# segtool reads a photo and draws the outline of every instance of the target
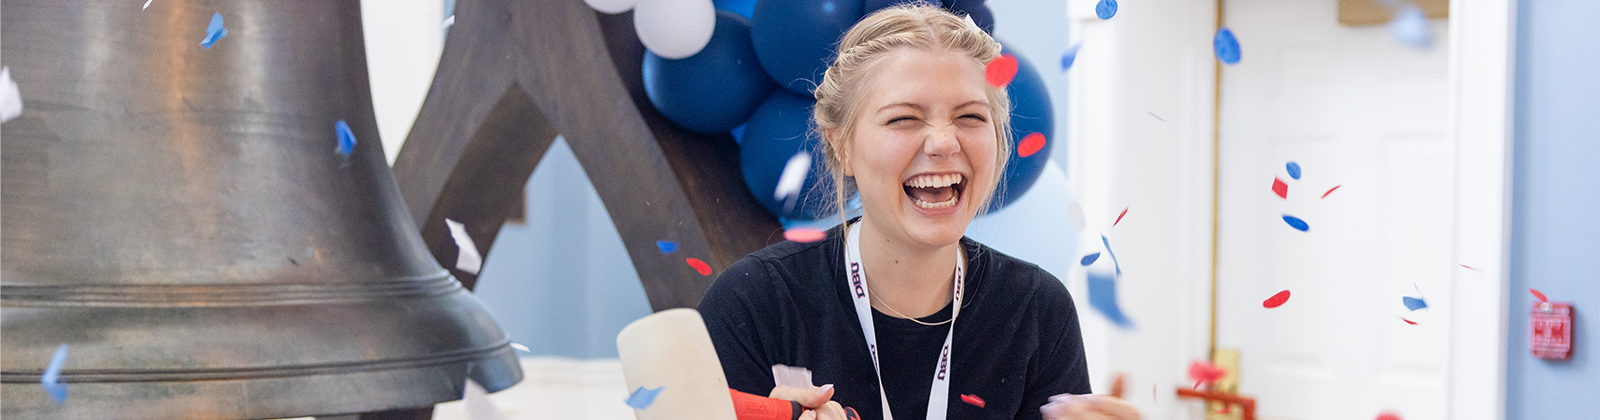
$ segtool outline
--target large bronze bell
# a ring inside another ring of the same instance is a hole
[[[0,312],[0,415],[8,418],[265,418],[369,412],[430,405],[460,398],[467,377],[493,392],[513,385],[522,375],[507,337],[478,300],[432,259],[400,195],[379,143],[370,98],[358,0],[157,1],[144,11],[138,2],[83,0],[6,0],[0,10],[4,57],[26,100],[24,116],[3,125],[3,177]],[[38,382],[59,343],[71,348],[60,377],[69,392],[65,404],[54,403]],[[348,157],[335,153],[335,121],[346,120],[359,142]],[[199,45],[213,14],[222,13],[229,33],[208,50]]]

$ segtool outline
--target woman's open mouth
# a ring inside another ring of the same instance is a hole
[[[949,208],[957,204],[966,186],[966,180],[964,176],[958,173],[949,173],[945,174],[926,174],[913,177],[903,184],[903,188],[914,205],[923,209],[934,210]]]

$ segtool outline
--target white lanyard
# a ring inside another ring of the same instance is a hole
[[[849,228],[846,244],[846,271],[850,274],[846,284],[851,289],[855,308],[867,343],[878,378],[884,420],[893,420],[886,394],[884,390],[878,358],[876,337],[868,291],[864,283],[860,265],[859,231],[860,223]],[[953,311],[950,323],[950,328],[944,340],[940,358],[935,370],[926,415],[927,420],[945,420],[949,401],[949,392],[951,345],[955,318],[960,314],[963,293],[964,263],[962,254],[958,251],[953,289]]]

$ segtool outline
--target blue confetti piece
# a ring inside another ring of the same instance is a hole
[[[338,120],[335,125],[338,142],[335,152],[343,156],[350,156],[357,142],[356,138],[349,126],[344,120]]]
[[[1289,161],[1286,165],[1286,170],[1290,177],[1296,180],[1300,180],[1302,173],[1301,166],[1297,162]]]
[[[41,378],[40,384],[56,403],[63,403],[67,397],[67,391],[65,385],[59,382],[59,376],[68,353],[68,344],[62,343],[56,349]]]
[[[1414,311],[1425,308],[1428,306],[1423,299],[1411,297],[1407,296],[1408,297],[1403,297],[1403,303],[1409,310]]]
[[[1120,265],[1117,260],[1113,251],[1112,251],[1106,236],[1102,234],[1102,240],[1107,252],[1111,258],[1114,264],[1115,270],[1116,275],[1120,276],[1121,272]]]
[[[1063,72],[1069,69],[1074,64],[1076,56],[1078,53],[1081,46],[1081,42],[1068,48],[1063,54],[1061,58],[1061,69]]]
[[[670,254],[678,250],[678,243],[673,241],[661,240],[656,242],[657,245],[661,253],[666,254]]]
[[[1309,230],[1309,225],[1303,220],[1299,218],[1293,216],[1287,215],[1283,215],[1283,220],[1290,226],[1300,231],[1304,232]]]
[[[1237,39],[1230,29],[1223,27],[1216,33],[1213,44],[1215,53],[1219,60],[1226,64],[1237,64],[1241,59],[1241,49]]]
[[[1080,260],[1080,264],[1086,266],[1093,264],[1100,257],[1101,253],[1097,252],[1085,256]]]
[[[1394,17],[1388,25],[1391,33],[1401,44],[1417,49],[1429,49],[1432,44],[1432,37],[1424,12],[1414,5],[1407,4],[1395,12]]]
[[[207,51],[219,40],[227,35],[228,31],[224,26],[224,21],[220,13],[215,13],[209,23],[205,36],[200,43]]]
[[[1117,304],[1115,276],[1101,275],[1090,272],[1087,277],[1088,292],[1091,306],[1120,328],[1127,329],[1132,328],[1133,323],[1123,312]]]
[[[645,409],[653,404],[654,400],[665,387],[658,387],[653,389],[645,388],[641,386],[632,393],[626,401],[627,405],[635,409]]]
[[[1107,20],[1113,17],[1116,13],[1118,9],[1118,3],[1114,0],[1102,0],[1095,6],[1096,15],[1103,20]]]

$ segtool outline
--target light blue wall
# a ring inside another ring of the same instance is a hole
[[[1600,146],[1600,0],[1537,0],[1520,2],[1518,6],[1515,74],[1513,189],[1509,339],[1507,367],[1507,419],[1600,418],[1600,365],[1595,358],[1600,348],[1600,265]],[[1529,351],[1529,315],[1534,299],[1527,290],[1531,287],[1544,292],[1552,301],[1566,301],[1575,304],[1574,353],[1570,361],[1552,362],[1533,358]]]

